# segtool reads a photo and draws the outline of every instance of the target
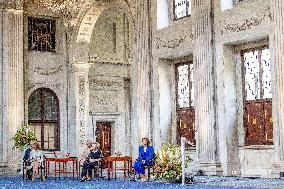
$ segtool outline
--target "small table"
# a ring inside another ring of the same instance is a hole
[[[67,158],[46,158],[46,172],[47,176],[49,176],[50,170],[50,162],[54,162],[54,174],[56,180],[57,176],[58,173],[59,178],[60,180],[60,175],[63,174],[71,174],[73,175],[73,179],[75,179],[75,172],[78,179],[78,158],[74,157],[69,157]],[[66,170],[66,166],[68,162],[72,162],[72,171],[68,171]],[[61,163],[62,165],[62,170],[61,167]],[[58,168],[57,166],[58,163]]]
[[[108,180],[110,180],[110,175],[111,171],[113,173],[114,171],[115,175],[115,180],[116,178],[116,170],[123,170],[124,172],[124,181],[126,178],[126,171],[128,171],[128,175],[129,177],[132,169],[132,157],[128,156],[109,156],[111,157],[107,157],[108,171]],[[123,169],[117,169],[116,164],[116,162],[123,162],[124,166],[123,165]],[[128,163],[128,168],[126,167],[126,163]],[[114,169],[113,166],[113,162],[114,164]]]

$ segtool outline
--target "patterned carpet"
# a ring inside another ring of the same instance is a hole
[[[172,189],[176,188],[181,189],[246,189],[263,188],[284,189],[284,180],[266,179],[251,179],[239,178],[217,177],[197,177],[195,185],[182,186],[179,184],[166,184],[158,182],[150,182],[142,183],[139,181],[133,182],[135,181],[111,180],[112,181],[104,180],[95,180],[87,182],[80,183],[79,181],[67,178],[55,181],[56,180],[51,179],[42,183],[39,179],[34,183],[27,181],[22,181],[21,177],[0,177],[0,189],[54,189],[117,189],[154,189]]]

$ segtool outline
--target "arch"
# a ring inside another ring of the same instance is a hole
[[[133,12],[131,9],[131,3],[127,0],[118,0],[117,2],[107,3],[95,3],[90,7],[86,7],[86,9],[81,11],[81,15],[79,17],[78,25],[77,32],[73,39],[76,39],[74,40],[73,53],[73,62],[88,62],[89,58],[89,55],[88,55],[90,47],[90,43],[92,38],[93,31],[96,24],[103,12],[109,9],[110,7],[115,6],[122,6],[121,2],[122,3],[124,3],[125,7],[127,7],[132,22],[134,25]]]
[[[38,88],[32,92],[28,99],[28,122],[32,127],[36,135],[38,142],[40,142],[42,149],[45,150],[56,151],[60,149],[60,120],[59,101],[55,93],[51,89],[45,88]]]

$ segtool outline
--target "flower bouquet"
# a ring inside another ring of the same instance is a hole
[[[160,180],[164,182],[177,182],[181,181],[182,171],[182,164],[181,149],[179,146],[175,145],[168,144],[164,144],[161,149],[156,151],[155,166],[155,178],[156,180]],[[192,160],[188,157],[187,156],[186,162],[186,166],[188,166],[188,163]]]
[[[19,148],[17,149],[24,150],[28,145],[32,144],[30,143],[37,140],[37,139],[34,133],[30,127],[29,125],[22,125],[16,132],[13,138],[12,138],[14,142],[14,148]]]

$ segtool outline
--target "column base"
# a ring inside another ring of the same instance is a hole
[[[0,176],[7,176],[20,174],[18,172],[18,170],[22,169],[21,165],[19,164],[0,164]]]
[[[195,170],[195,174],[197,174],[197,175],[202,172],[204,175],[209,176],[222,176],[223,174],[222,168],[220,163],[200,163],[196,165]]]
[[[284,178],[284,161],[283,163],[273,164],[274,168],[274,169],[271,173],[271,178]]]

